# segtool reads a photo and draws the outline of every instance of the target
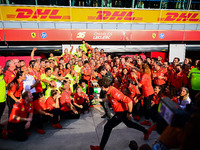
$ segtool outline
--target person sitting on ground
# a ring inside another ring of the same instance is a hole
[[[84,113],[85,110],[88,110],[89,113],[89,106],[90,104],[88,96],[84,93],[80,87],[81,86],[77,86],[76,91],[76,93],[74,95],[74,100],[73,104],[79,112]]]

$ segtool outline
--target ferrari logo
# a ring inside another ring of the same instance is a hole
[[[153,39],[156,38],[156,33],[153,33],[152,36]]]
[[[31,33],[32,38],[35,38],[36,37],[36,33],[34,32]]]

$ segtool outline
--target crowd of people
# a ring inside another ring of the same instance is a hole
[[[186,58],[181,65],[179,57],[175,57],[170,65],[168,61],[162,60],[162,57],[152,58],[145,57],[145,59],[138,55],[134,55],[131,57],[121,57],[117,56],[113,58],[105,53],[103,49],[94,48],[83,40],[81,44],[73,54],[73,45],[70,50],[66,48],[61,56],[55,56],[51,52],[49,58],[45,59],[34,59],[35,52],[38,48],[33,48],[31,55],[31,60],[29,64],[25,64],[24,60],[13,59],[6,62],[4,69],[0,66],[0,119],[7,103],[9,111],[9,119],[7,129],[2,131],[2,138],[11,138],[22,141],[27,140],[30,130],[34,125],[37,129],[38,134],[46,134],[43,127],[44,121],[51,120],[53,128],[59,129],[63,127],[58,123],[62,119],[78,119],[82,113],[89,110],[92,100],[100,101],[104,109],[105,114],[101,117],[109,119],[104,128],[104,132],[101,143],[99,147],[92,146],[91,149],[104,149],[106,143],[109,137],[111,130],[121,122],[123,122],[129,127],[137,129],[144,133],[144,139],[148,139],[152,130],[156,130],[156,123],[159,101],[164,97],[168,97],[182,108],[187,110],[188,106],[194,103],[200,92],[200,61],[196,60],[193,66],[191,59]],[[94,91],[94,82],[97,82],[101,89],[100,96],[96,95]],[[110,114],[110,106],[120,119],[114,120]],[[134,123],[131,120],[132,116],[139,123]],[[143,125],[151,127],[146,130]],[[142,116],[146,119],[140,122]]]

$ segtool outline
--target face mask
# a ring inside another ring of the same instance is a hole
[[[176,73],[179,73],[180,71],[180,69],[178,69],[177,68]]]

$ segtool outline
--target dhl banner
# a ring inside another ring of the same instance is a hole
[[[3,29],[0,29],[0,40],[3,41],[3,40],[8,41],[82,41],[83,38],[87,41],[200,41],[200,31],[196,30],[197,31],[185,30],[187,31],[181,30],[144,30],[131,30],[127,31],[121,30],[82,30],[74,29],[76,30],[66,29],[44,29],[46,30],[40,29],[4,29],[4,35],[3,33]]]
[[[116,22],[127,23],[193,23],[197,24],[200,23],[200,11],[185,11],[165,10],[151,10],[143,9],[145,10],[139,9],[125,9],[93,8],[84,8],[62,7],[42,7],[34,6],[36,7],[22,6],[0,6],[0,20],[5,21],[49,21],[80,22],[108,22],[112,23]]]

